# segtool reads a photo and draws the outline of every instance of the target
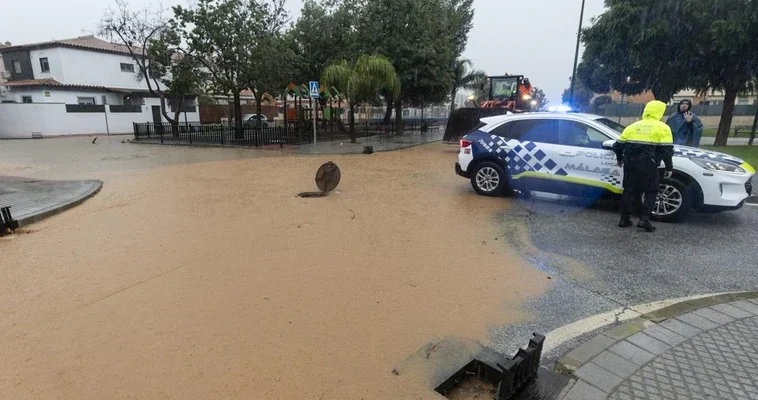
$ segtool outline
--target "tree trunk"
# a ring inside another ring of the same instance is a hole
[[[451,92],[451,100],[450,111],[451,115],[452,113],[455,109],[455,99],[457,92],[458,89],[457,88],[453,88]]]
[[[752,146],[756,133],[756,129],[758,126],[758,103],[756,103],[756,112],[751,130],[751,132],[748,144]]]
[[[388,97],[386,98],[387,102],[383,125],[387,126],[389,125],[391,120],[394,103],[394,100]]]
[[[179,136],[179,118],[181,110],[181,106],[177,106],[175,110],[174,111],[174,117],[172,122],[171,120],[172,130],[172,135],[176,138],[180,137]]]
[[[244,134],[242,122],[241,101],[239,90],[235,90],[233,94],[234,108],[235,133],[235,139],[244,139]]]
[[[255,95],[256,105],[257,123],[256,128],[261,129],[262,127],[262,122],[260,117],[262,112],[262,95],[264,94],[256,92]]]
[[[396,135],[401,136],[403,135],[403,124],[402,107],[402,103],[399,98],[395,103],[395,115],[396,131]]]
[[[285,90],[285,92],[282,97],[283,99],[283,109],[284,113],[283,117],[285,129],[285,133],[288,135],[289,133],[289,129],[287,107],[287,99],[288,95]]]
[[[349,103],[349,130],[351,141],[351,143],[357,143],[357,139],[355,129],[355,106],[351,100]]]
[[[716,146],[726,146],[732,122],[736,98],[739,90],[731,88],[725,91],[725,95],[723,109],[714,144]]]
[[[172,135],[174,138],[178,138],[178,117],[172,118],[170,117],[166,108],[166,101],[165,96],[162,92],[160,95],[160,105],[161,113],[166,120],[171,124],[172,128]]]

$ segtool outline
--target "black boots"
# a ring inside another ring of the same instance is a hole
[[[653,225],[649,220],[645,219],[638,221],[637,227],[643,229],[648,232],[654,232],[656,228]]]
[[[648,219],[642,219],[638,222],[637,227],[643,229],[648,232],[654,232],[656,228],[653,225]],[[619,222],[618,226],[621,228],[626,228],[632,226],[633,224],[629,216],[622,216]]]

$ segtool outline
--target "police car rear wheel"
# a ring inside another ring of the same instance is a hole
[[[500,196],[505,192],[507,185],[505,171],[498,165],[491,162],[482,162],[475,167],[474,172],[471,177],[471,182],[473,187],[478,194],[488,196]]]
[[[662,179],[659,185],[659,189],[653,211],[653,217],[658,220],[666,222],[677,222],[683,220],[691,210],[694,198],[693,192],[687,185],[676,179]]]

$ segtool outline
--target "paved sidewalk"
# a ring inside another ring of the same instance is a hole
[[[318,142],[315,147],[313,144],[305,144],[294,147],[299,154],[354,154],[363,152],[365,146],[372,146],[374,152],[394,151],[407,148],[434,142],[441,141],[444,135],[444,127],[432,130],[426,133],[415,132],[407,133],[403,136],[389,137],[374,136],[357,139],[357,143],[350,143],[350,139]]]
[[[98,180],[67,181],[36,180],[25,178],[4,176],[0,176],[0,206],[11,206],[11,211],[13,218],[19,221],[20,226],[28,225],[77,205],[96,194],[102,186],[102,182]]]
[[[746,137],[734,137],[730,136],[727,141],[727,146],[733,146],[748,145],[750,139]],[[707,146],[713,145],[715,141],[715,137],[702,137],[700,144],[703,145],[709,145]]]
[[[645,315],[639,319],[616,327],[591,339],[556,362],[556,370],[573,375],[577,379],[564,393],[562,399],[577,400],[611,399],[615,400],[646,399],[758,399],[758,299],[758,292],[718,296],[682,303]]]

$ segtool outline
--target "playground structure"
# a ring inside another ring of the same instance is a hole
[[[342,105],[344,98],[335,87],[327,88],[321,84],[318,99],[311,98],[309,89],[306,84],[297,85],[291,82],[282,95],[285,127],[290,131],[300,135],[313,131],[313,113],[315,112],[317,131],[333,134],[338,133],[348,134],[342,119],[344,112]],[[288,100],[290,97],[294,98],[292,108]]]

